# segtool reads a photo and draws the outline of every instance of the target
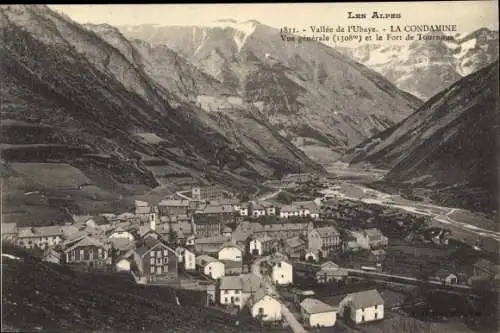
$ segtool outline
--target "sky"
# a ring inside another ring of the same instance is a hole
[[[148,24],[171,25],[203,25],[221,19],[233,19],[239,21],[243,21],[252,19],[273,27],[294,26],[307,29],[312,25],[335,25],[358,24],[380,28],[393,24],[403,25],[410,24],[455,24],[459,33],[465,34],[482,27],[498,31],[498,0],[486,1],[452,1],[418,2],[344,3],[298,3],[286,4],[282,3],[272,4],[192,4],[160,5],[155,4],[137,5],[49,5],[49,7],[65,14],[78,23],[107,23],[114,26]],[[381,19],[350,20],[346,17],[348,11],[371,14],[372,11],[392,13],[401,13],[401,19]]]

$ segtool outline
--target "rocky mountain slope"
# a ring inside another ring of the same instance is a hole
[[[2,331],[17,332],[163,332],[241,332],[243,326],[245,332],[261,332],[260,326],[246,318],[240,318],[240,327],[235,324],[235,320],[226,313],[205,307],[206,302],[201,292],[150,286],[137,285],[131,276],[123,277],[106,274],[95,274],[74,272],[59,266],[42,262],[35,258],[7,250],[14,259],[2,256]]]
[[[317,42],[284,42],[278,30],[253,21],[239,23],[231,20],[223,20],[204,27],[185,27],[146,25],[118,27],[128,39],[140,39],[157,48],[165,45],[193,64],[199,69],[226,85],[234,88],[245,104],[256,106],[262,116],[279,129],[281,133],[315,160],[325,163],[335,160],[342,152],[374,134],[387,128],[411,113],[420,105],[420,100],[399,90],[380,75],[353,61],[331,48]]]
[[[352,48],[340,47],[339,51],[353,59],[380,73],[401,89],[410,93],[424,100],[430,99],[435,93],[450,86],[461,78],[474,72],[494,62],[498,57],[498,32],[483,28],[462,37],[456,36],[449,40],[415,41],[405,44],[367,44]]]
[[[276,171],[323,170],[308,158],[303,153],[275,131],[268,122],[247,110],[247,115],[241,117],[242,121],[207,114],[185,97],[189,92],[206,94],[231,92],[230,88],[225,90],[217,80],[199,71],[171,51],[162,51],[161,66],[145,56],[150,52],[146,45],[130,42],[118,33],[103,39],[102,34],[91,31],[42,5],[30,6],[4,5],[0,9],[2,85],[0,90],[2,101],[1,117],[2,121],[2,173],[10,178],[3,191],[24,202],[23,193],[36,190],[55,191],[64,198],[77,196],[93,201],[116,194],[116,199],[161,185],[169,186],[175,179],[208,182],[219,181],[233,188],[255,187],[256,181],[272,176]],[[16,214],[30,215],[30,209],[15,200]],[[83,183],[75,184],[73,179],[78,179]],[[114,38],[113,46],[107,42]],[[154,73],[154,68],[163,68]]]
[[[405,184],[412,187],[426,187],[442,192],[443,200],[450,204],[458,204],[486,211],[494,210],[498,204],[497,172],[496,159],[498,148],[495,144],[499,129],[498,78],[498,61],[466,77],[434,96],[417,111],[397,125],[369,139],[350,151],[343,159],[353,165],[368,165],[372,167],[391,169],[385,177],[386,182]]]

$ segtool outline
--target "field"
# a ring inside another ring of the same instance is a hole
[[[58,266],[42,263],[31,257],[22,255],[23,260],[13,260],[4,257],[2,261],[2,332],[8,327],[27,332],[37,331],[48,332],[193,332],[221,333],[228,332],[257,332],[261,331],[256,323],[243,318],[231,317],[220,311],[203,306],[206,300],[203,293],[163,287],[152,287],[136,285],[132,280],[111,275],[80,273],[72,272]],[[241,326],[235,325],[238,318]],[[13,251],[7,252],[20,255]]]

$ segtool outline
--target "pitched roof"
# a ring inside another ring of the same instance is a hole
[[[243,221],[236,227],[235,232],[256,232],[264,229],[264,227],[259,223],[257,222]]]
[[[138,206],[137,208],[136,206],[135,213],[138,214],[150,214],[151,212],[151,207],[147,206],[143,207],[145,206]]]
[[[219,289],[222,290],[239,290],[243,289],[242,280],[239,276],[224,276],[220,278],[220,284]]]
[[[105,243],[101,240],[95,237],[93,237],[87,236],[76,242],[72,245],[64,250],[64,252],[68,252],[78,247],[85,246],[91,246],[104,247]]]
[[[215,236],[210,237],[196,238],[195,240],[195,244],[223,244],[227,242],[229,237],[221,235],[217,235]]]
[[[364,229],[364,232],[368,237],[382,235],[382,233],[379,229],[375,228],[367,228],[369,229]]]
[[[110,240],[113,247],[121,251],[125,251],[130,249],[134,247],[135,243],[133,240],[131,240],[123,238],[115,238]]]
[[[136,252],[139,256],[143,256],[150,251],[155,248],[160,247],[167,250],[174,252],[175,251],[163,243],[159,240],[153,240],[150,242],[145,242],[145,244],[135,250]]]
[[[219,214],[231,212],[234,212],[234,208],[230,205],[208,205],[203,209],[196,211],[196,214]]]
[[[259,288],[251,297],[253,305],[254,304],[258,302],[266,296],[269,296],[264,288]]]
[[[363,291],[355,293],[352,293],[347,296],[350,300],[350,304],[355,308],[358,309],[370,307],[377,305],[381,305],[384,304],[384,300],[382,298],[380,294],[375,288],[371,290]]]
[[[321,237],[326,237],[332,235],[339,235],[339,233],[335,228],[331,226],[326,226],[328,227],[321,227],[316,229]]]
[[[300,304],[300,305],[307,313],[312,314],[316,313],[335,312],[336,310],[337,309],[333,307],[316,299],[312,298],[305,298]]]
[[[215,262],[220,262],[219,260],[213,257],[206,255],[201,255],[196,257],[196,261],[197,265],[204,266],[210,263]]]
[[[338,269],[339,266],[333,262],[332,261],[328,261],[321,264],[321,269],[323,270],[327,269],[325,270],[332,269]]]
[[[18,235],[19,238],[28,237],[41,237],[58,236],[62,236],[64,233],[64,226],[46,226],[44,227],[31,227],[19,228]]]
[[[189,201],[187,200],[163,200],[158,203],[159,206],[182,207],[188,207],[189,205]]]
[[[299,247],[305,245],[305,242],[297,236],[295,237],[289,238],[285,240],[286,245],[290,247],[290,248],[294,248]]]
[[[242,261],[225,260],[221,260],[221,262],[223,262],[225,266],[225,268],[242,268],[243,264]]]
[[[271,223],[273,224],[268,224],[264,225],[261,231],[273,231],[292,230],[301,230],[308,229],[310,225],[310,223]]]
[[[455,275],[450,271],[446,269],[440,268],[442,269],[438,269],[433,275],[436,277],[443,278],[445,278],[452,274]]]
[[[135,206],[138,207],[145,207],[149,205],[148,202],[137,200],[135,200],[134,203]]]
[[[250,293],[254,292],[259,289],[264,287],[264,284],[261,278],[256,275],[252,273],[247,273],[249,274],[244,274],[240,275],[241,279],[242,279],[243,289],[244,292]]]

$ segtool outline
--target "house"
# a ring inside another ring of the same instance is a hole
[[[206,285],[206,289],[208,302],[209,305],[214,305],[217,301],[217,287],[215,283],[211,283]]]
[[[2,240],[11,241],[15,241],[17,237],[18,232],[17,229],[17,223],[2,223],[1,226],[1,230]]]
[[[160,216],[169,216],[184,215],[188,215],[189,213],[189,206],[190,208],[189,200],[163,200],[158,203],[158,209]]]
[[[190,247],[194,247],[196,239],[196,236],[192,234],[192,235],[187,236],[185,239],[185,245]]]
[[[315,226],[311,223],[274,223],[272,224],[260,225],[261,228],[257,228],[252,232],[257,236],[266,235],[271,238],[280,239],[285,239],[301,235],[306,236]]]
[[[430,280],[441,283],[450,285],[451,284],[457,284],[458,280],[457,275],[456,275],[445,269],[439,269],[431,276]]]
[[[49,250],[46,250],[44,254],[43,253],[42,261],[48,262],[56,264],[61,264],[61,254],[51,248],[47,249]]]
[[[187,215],[172,215],[170,216],[164,216],[160,217],[160,222],[156,229],[160,233],[163,235],[166,235],[172,232],[179,234],[181,233],[185,235],[189,235],[193,233],[193,222],[192,218]]]
[[[284,219],[292,217],[306,217],[310,216],[310,208],[304,206],[299,204],[293,204],[289,205],[286,205],[280,208],[280,218],[284,218]]]
[[[260,321],[269,322],[281,321],[282,317],[282,304],[275,298],[271,296],[266,293],[265,289],[259,289],[255,294],[251,296],[248,302],[249,307],[252,317]]]
[[[228,306],[229,305],[235,306],[241,309],[243,306],[242,297],[243,284],[242,280],[240,276],[224,276],[220,278],[220,284],[219,288],[220,292],[220,304]]]
[[[249,216],[249,211],[250,209],[248,204],[247,204],[240,206],[238,212],[240,216]]]
[[[222,260],[220,261],[223,262],[225,271],[225,276],[229,276],[238,275],[242,274],[244,270],[244,266],[242,262],[242,261]],[[245,267],[246,269],[246,264]]]
[[[117,258],[115,264],[115,271],[118,272],[130,272],[131,270],[131,263],[133,262],[133,258],[134,250],[131,249],[122,255]]]
[[[305,261],[312,262],[318,262],[320,258],[320,256],[319,251],[317,251],[307,250],[304,257]]]
[[[316,281],[321,284],[325,284],[328,283],[341,281],[348,278],[348,272],[331,261],[327,261],[321,265],[321,268],[315,273]]]
[[[218,257],[219,250],[226,244],[227,244],[230,239],[222,235],[218,235],[216,236],[199,238],[195,239],[195,243],[194,248],[198,253],[210,254]]]
[[[293,266],[286,259],[276,256],[262,263],[263,265],[262,269],[264,274],[266,274],[270,276],[272,282],[278,285],[288,285],[293,283]]]
[[[111,259],[109,253],[111,245],[98,237],[86,236],[69,244],[64,250],[64,254],[66,257],[66,263],[70,264],[83,264],[89,267],[96,268],[103,268],[111,263]]]
[[[230,305],[237,306],[241,309],[253,295],[261,289],[265,287],[265,285],[258,276],[251,274],[245,274],[238,276],[225,276],[220,278],[220,303],[223,305]]]
[[[243,250],[239,247],[234,244],[228,243],[226,244],[225,244],[219,249],[218,254],[218,259],[221,260],[242,261],[242,258]]]
[[[336,322],[337,312],[336,308],[333,307],[316,299],[312,298],[305,298],[300,304],[302,319],[303,317],[303,323],[311,327],[333,327]]]
[[[289,238],[284,241],[284,248],[283,250],[286,255],[292,258],[298,258],[302,257],[305,253],[306,249],[306,242],[299,236],[294,236],[296,237]]]
[[[266,235],[261,235],[257,236],[253,236],[251,240],[250,239],[249,248],[250,254],[254,255],[261,256],[265,254],[271,253],[273,248],[273,245],[275,241],[273,238],[269,237]]]
[[[133,254],[134,263],[137,268],[140,277],[145,277],[148,283],[153,283],[170,281],[178,279],[178,263],[177,256],[174,250],[166,245],[160,240],[151,239],[145,242],[142,246],[136,249]]]
[[[232,229],[229,227],[225,227],[223,230],[222,235],[225,237],[231,238],[232,234]]]
[[[127,239],[131,241],[135,241],[135,238],[131,232],[129,231],[130,227],[126,227],[130,225],[128,223],[124,225],[119,225],[110,229],[108,229],[106,233],[110,239]]]
[[[265,216],[267,211],[266,212],[266,208],[261,204],[256,202],[252,204],[252,208],[251,213],[252,217],[256,217]]]
[[[200,186],[193,187],[191,193],[193,201],[194,200],[203,201],[207,201],[220,200],[224,198],[224,192],[225,192],[221,187],[212,185],[213,186],[204,186],[200,187]]]
[[[201,255],[196,257],[196,265],[199,270],[205,275],[215,280],[225,275],[225,268],[223,263],[217,259],[214,258],[207,255]]]
[[[17,241],[17,245],[27,248],[32,248],[37,247],[43,249],[57,245],[61,244],[64,236],[64,226],[46,226],[44,227],[24,227],[18,228]]]
[[[385,259],[387,253],[386,252],[384,249],[374,249],[376,250],[371,250],[369,256],[369,260],[378,263],[382,263]]]
[[[351,231],[352,235],[356,238],[356,242],[360,245],[361,248],[366,249],[375,249],[380,248],[387,247],[388,243],[388,238],[382,234],[380,230],[376,228],[371,228],[360,231]]]
[[[236,212],[232,205],[230,204],[218,205],[220,204],[209,204],[201,208],[194,213],[197,215],[206,216],[215,218],[225,225],[225,224],[232,223],[236,221]]]
[[[340,315],[351,320],[357,324],[383,319],[384,315],[384,301],[378,291],[374,289],[371,290],[358,292],[349,294],[340,302],[339,309]]]
[[[496,264],[489,260],[481,258],[481,259],[477,260],[473,265],[473,276],[481,276],[491,278],[493,278],[500,273],[500,265]]]
[[[333,251],[341,247],[340,233],[332,226],[316,228],[310,231],[307,237],[308,243],[308,249],[312,251],[319,252],[321,251],[321,255],[324,257],[329,255]]]
[[[193,222],[194,234],[198,237],[210,237],[220,235],[222,230],[222,224],[223,226],[222,219],[217,215],[209,215],[198,213],[193,214]]]
[[[270,202],[263,201],[259,203],[261,204],[261,206],[266,210],[265,215],[270,216],[276,216],[277,214],[277,206],[274,204]]]
[[[180,246],[176,248],[176,252],[178,257],[178,263],[183,266],[184,270],[188,271],[192,271],[196,269],[196,255],[193,251],[186,247],[182,247]]]

